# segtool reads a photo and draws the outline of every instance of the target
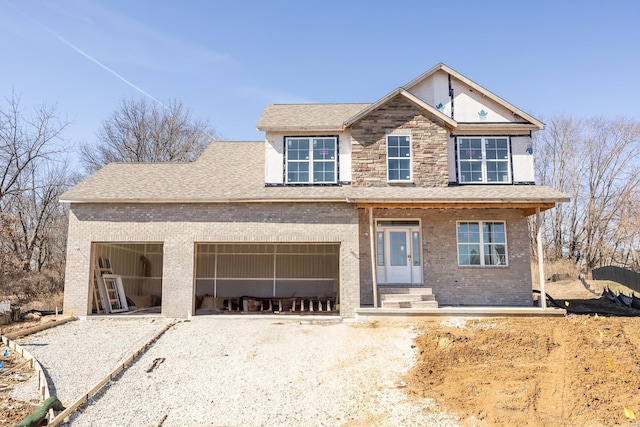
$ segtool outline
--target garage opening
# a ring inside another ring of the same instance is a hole
[[[163,245],[159,243],[124,243],[115,242],[103,243],[93,242],[92,247],[92,276],[90,294],[93,314],[138,314],[161,313],[162,295]]]
[[[314,314],[339,313],[339,244],[278,244],[202,243],[196,245],[195,275],[196,297],[196,314],[210,314],[218,312],[245,312]]]

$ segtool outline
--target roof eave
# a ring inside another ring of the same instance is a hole
[[[560,201],[556,200],[536,201],[521,201],[515,200],[511,201],[497,200],[492,201],[490,200],[483,201],[471,200],[433,200],[427,201],[421,200],[386,200],[382,201],[373,199],[359,199],[353,201],[357,208],[410,208],[433,209],[521,209],[525,217],[531,216],[536,213],[538,209],[542,212],[554,208]]]
[[[470,204],[485,205],[502,204],[506,205],[513,204],[527,204],[534,205],[539,204],[560,203],[569,202],[570,198],[550,198],[528,199],[442,199],[421,199],[409,198],[411,199],[393,198],[384,199],[382,198],[350,198],[350,201],[354,203],[390,203],[425,204]]]
[[[527,123],[505,122],[503,123],[459,123],[455,130],[460,132],[479,131],[498,131],[503,130],[508,132],[521,131],[526,132],[540,130],[535,124]]]
[[[345,197],[337,197],[333,198],[248,198],[204,199],[135,199],[131,198],[113,199],[60,199],[58,203],[83,204],[202,204],[209,203],[214,204],[237,203],[330,203],[349,202]]]
[[[294,132],[298,131],[305,132],[303,131],[326,132],[339,132],[343,131],[343,125],[332,125],[330,126],[265,126],[257,127],[257,131],[270,132]]]

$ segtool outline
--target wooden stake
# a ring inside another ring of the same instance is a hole
[[[536,238],[537,238],[538,263],[539,277],[539,281],[541,304],[542,309],[547,309],[546,298],[546,294],[544,268],[544,260],[542,244],[542,232],[541,234],[542,220],[541,211],[539,207],[536,210],[537,234]]]
[[[374,220],[373,216],[374,214],[373,207],[368,207],[369,225],[370,254],[372,281],[373,303],[373,308],[378,308],[377,282],[376,260],[375,247],[375,235]]]

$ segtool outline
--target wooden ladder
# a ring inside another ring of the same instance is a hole
[[[92,290],[93,292],[93,299],[94,305],[98,314],[107,312],[108,300],[106,293],[100,284],[103,273],[112,273],[109,259],[97,258],[94,267],[94,274]],[[108,268],[104,266],[108,264]]]
[[[103,311],[108,314],[128,311],[128,306],[122,282],[121,276],[113,274],[111,263],[109,258],[98,258],[97,266],[95,268],[95,281],[98,289],[100,305]],[[98,300],[95,294],[95,286],[94,289],[94,300]],[[100,313],[100,309],[96,303],[98,313]]]

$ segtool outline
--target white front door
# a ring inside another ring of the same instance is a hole
[[[379,221],[376,236],[377,242],[376,246],[377,280],[380,284],[422,284],[421,248],[422,244],[420,234],[420,227],[416,220],[404,223],[400,221]]]
[[[387,283],[412,283],[412,267],[410,241],[410,231],[407,229],[385,229],[387,246],[386,257],[386,263],[387,267],[386,275]]]

